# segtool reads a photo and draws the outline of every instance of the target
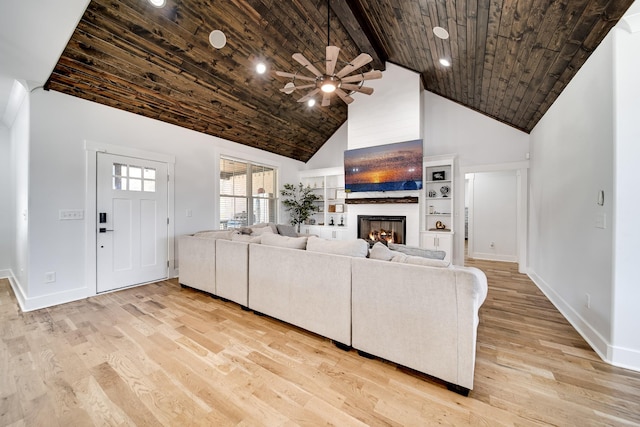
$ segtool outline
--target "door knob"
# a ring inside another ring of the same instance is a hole
[[[99,233],[112,232],[115,230],[103,228],[99,228]]]

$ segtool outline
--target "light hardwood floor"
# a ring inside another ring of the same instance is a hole
[[[640,425],[640,374],[608,365],[596,355],[527,277],[517,273],[516,264],[470,261],[488,274],[489,295],[480,312],[475,385],[468,398],[449,392],[441,382],[404,370],[389,362],[361,358],[355,351],[345,352],[333,346],[330,341],[278,321],[243,311],[236,304],[219,301],[193,290],[181,288],[175,280],[125,290],[30,313],[20,312],[7,280],[0,280],[0,426],[173,425],[311,426],[326,425],[418,426],[433,425],[558,425],[563,426]]]

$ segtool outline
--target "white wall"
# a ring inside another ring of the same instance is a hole
[[[14,121],[10,129],[11,151],[11,172],[13,196],[12,205],[15,230],[14,241],[14,251],[11,263],[11,283],[18,301],[22,304],[28,292],[28,264],[29,224],[29,201],[28,197],[29,179],[29,150],[30,120],[29,116],[30,104],[26,89],[25,83],[13,87],[22,92],[22,100],[17,110]]]
[[[306,169],[320,169],[334,167],[343,167],[343,153],[347,150],[348,130],[348,122],[345,122],[327,141],[314,155],[306,164]]]
[[[529,136],[525,133],[430,92],[424,92],[424,122],[425,156],[431,156],[457,154],[458,165],[462,167],[473,165],[494,165],[503,163],[520,162],[526,160],[526,155],[529,151]]]
[[[637,270],[640,236],[640,223],[638,219],[640,210],[640,199],[638,189],[638,166],[640,162],[640,83],[640,36],[640,3],[634,2],[636,13],[634,22],[630,22],[633,33],[621,30],[614,30],[615,89],[616,135],[614,178],[615,185],[614,228],[614,274],[612,326],[613,331],[609,356],[613,364],[640,369],[640,334],[637,329],[640,324],[640,311],[637,306],[640,301],[640,288]]]
[[[611,340],[612,268],[612,220],[614,131],[613,110],[612,37],[608,36],[591,56],[531,133],[531,147],[529,259],[530,275],[551,300],[602,356],[606,355],[606,343]],[[605,206],[597,206],[597,196],[599,189],[605,192]],[[601,219],[606,223],[605,229],[596,227]],[[591,307],[587,308],[587,297]]]
[[[13,256],[15,245],[14,209],[13,204],[14,194],[12,183],[13,180],[11,172],[11,142],[9,129],[0,123],[0,277],[9,277],[11,267],[13,263]]]
[[[355,101],[349,105],[348,116],[348,149],[354,149],[413,140],[422,138],[421,82],[419,74],[395,65],[388,63],[382,79],[366,81],[366,85],[375,89],[373,95],[354,94]]]
[[[58,214],[59,209],[83,209],[85,205],[86,168],[84,144],[86,140],[104,144],[117,145],[175,157],[175,236],[200,230],[218,228],[218,216],[216,192],[218,184],[218,158],[222,154],[280,167],[279,182],[295,181],[303,163],[206,135],[55,92],[36,90],[31,96],[30,194],[29,301],[31,307],[35,307],[45,300],[47,304],[84,292],[90,296],[96,289],[85,289],[85,221],[59,221]],[[44,283],[45,272],[56,272],[56,283]],[[186,210],[192,210],[193,217],[186,217]],[[85,217],[94,216],[96,212],[86,212]]]
[[[516,170],[507,170],[509,171],[487,172],[470,174],[470,221],[469,256],[473,258],[513,262],[517,261],[517,196],[518,184]]]

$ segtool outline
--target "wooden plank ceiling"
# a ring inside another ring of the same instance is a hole
[[[329,107],[312,107],[295,102],[305,91],[287,95],[279,91],[289,79],[276,76],[275,71],[297,72],[302,68],[290,55],[299,51],[322,70],[327,36],[327,6],[325,0],[168,0],[164,8],[155,8],[145,0],[92,0],[45,86],[54,90],[306,162],[347,119],[347,106],[336,98]],[[339,60],[346,62],[362,52],[370,53],[375,61],[362,69],[384,69],[385,60],[420,73],[426,89],[529,133],[633,0],[424,0],[408,1],[386,0],[333,0],[331,6],[331,43],[341,47]],[[227,45],[218,51],[209,44],[208,35],[217,28],[227,35]],[[436,38],[431,30],[435,26],[445,27],[451,36],[447,41]],[[259,76],[254,70],[258,61],[267,63],[268,73]],[[441,56],[451,60],[452,66],[446,69],[437,62]],[[364,96],[354,102],[368,102]]]

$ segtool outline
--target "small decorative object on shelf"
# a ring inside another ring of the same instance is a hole
[[[445,171],[436,171],[432,172],[432,180],[434,181],[445,180]]]
[[[340,226],[344,226],[344,218],[341,214],[340,221],[339,227]]]
[[[440,188],[440,191],[442,195],[442,197],[448,197],[448,195],[450,191],[450,187],[446,185],[445,185]]]
[[[335,224],[334,225],[334,220],[333,216],[332,216],[329,223],[330,226],[334,226]]]
[[[430,205],[429,208],[429,214],[433,214],[435,213],[435,209],[433,205]]]
[[[344,205],[342,204],[336,204],[335,207],[335,211],[336,213],[340,213],[344,212]]]
[[[437,192],[434,190],[429,190],[428,195],[428,197],[433,198],[437,196]]]
[[[436,229],[443,230],[447,227],[446,226],[442,221],[437,221],[435,225],[436,225]]]

